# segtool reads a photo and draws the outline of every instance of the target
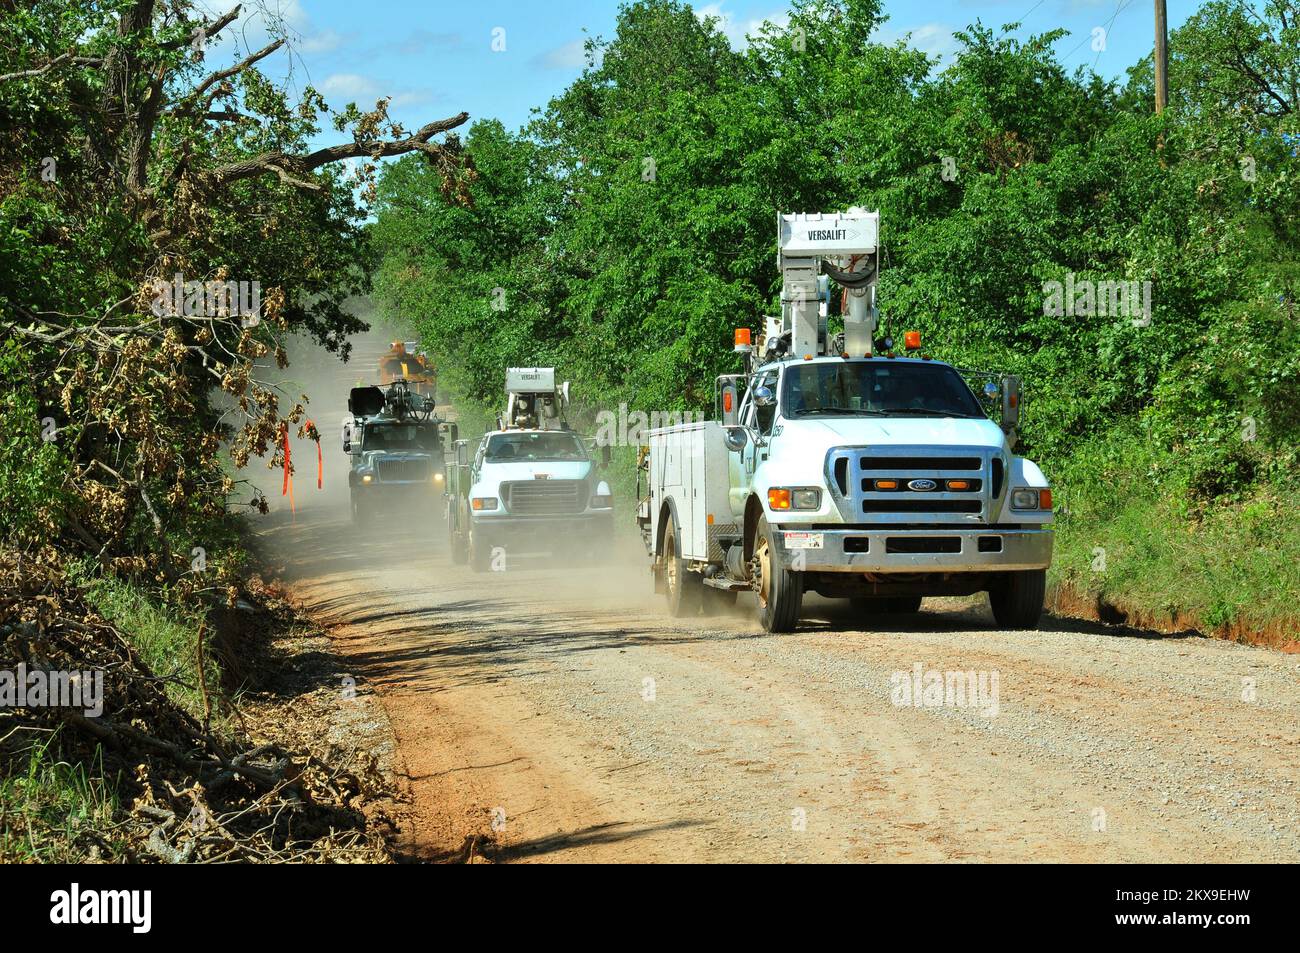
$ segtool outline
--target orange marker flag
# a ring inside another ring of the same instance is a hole
[[[281,426],[284,458],[284,476],[282,488],[282,496],[288,495],[291,506],[291,510],[296,516],[296,508],[293,495],[292,472],[288,426],[287,422],[282,422]]]
[[[310,439],[314,440],[317,444],[318,456],[318,489],[323,489],[323,456],[320,444],[320,435],[311,419],[307,419],[305,423],[306,431]]]

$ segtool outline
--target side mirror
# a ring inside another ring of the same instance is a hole
[[[733,452],[738,452],[743,451],[748,442],[749,435],[747,430],[743,427],[739,426],[726,426],[724,429],[724,441],[728,449]]]
[[[345,453],[351,453],[351,442],[346,439],[343,443],[343,449]]]
[[[454,444],[458,439],[458,425],[455,423],[449,423],[448,428],[450,441]]]
[[[775,397],[771,389],[765,386],[760,386],[754,389],[753,395],[754,403],[758,406],[772,406],[775,402]]]
[[[601,463],[603,467],[609,467],[611,460],[611,452],[610,448],[606,443],[600,446],[600,453]]]
[[[1009,432],[1016,429],[1019,423],[1021,405],[1020,382],[1019,378],[1010,375],[1003,378],[1002,385],[1002,420],[1001,425],[1003,430]]]
[[[459,441],[456,445],[456,461],[459,466],[467,466],[469,463],[469,457],[467,444]]]

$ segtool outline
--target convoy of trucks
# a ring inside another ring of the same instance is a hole
[[[857,612],[916,613],[925,597],[987,593],[995,620],[1005,628],[1034,627],[1041,616],[1053,544],[1051,488],[1037,464],[1015,453],[1020,410],[1019,380],[959,370],[922,352],[919,332],[907,331],[901,350],[890,337],[878,338],[877,279],[880,264],[879,213],[853,209],[833,214],[777,214],[782,313],[769,318],[757,343],[750,328],[736,328],[733,348],[744,370],[716,378],[714,418],[650,429],[637,461],[637,520],[655,584],[675,617],[732,606],[741,593],[752,594],[761,626],[771,632],[793,631],[801,617],[805,592],[850,601]],[[515,557],[605,554],[613,532],[613,497],[603,471],[609,462],[609,447],[594,448],[568,425],[569,382],[557,386],[554,368],[508,368],[505,412],[475,446],[452,433],[444,472],[432,397],[421,397],[406,379],[395,379],[386,395],[377,388],[354,389],[350,405],[358,425],[352,440],[354,513],[363,516],[371,489],[406,485],[444,489],[451,558],[478,571],[505,568]],[[829,331],[831,294],[840,296],[843,331]],[[983,377],[978,396],[967,379]]]

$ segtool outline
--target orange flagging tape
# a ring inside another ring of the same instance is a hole
[[[318,456],[318,489],[323,489],[323,456],[320,442],[319,431],[316,430],[314,423],[311,419],[307,419],[305,425],[309,435],[316,434],[313,438],[317,444]]]
[[[291,512],[296,515],[296,509],[293,492],[292,473],[288,427],[288,423],[281,423],[284,460],[284,477],[281,496],[288,495],[291,506]]]

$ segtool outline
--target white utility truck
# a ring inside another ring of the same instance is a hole
[[[755,346],[748,328],[737,328],[735,349],[745,360],[745,372],[717,378],[715,420],[649,430],[638,476],[649,484],[638,508],[638,522],[650,554],[657,590],[665,593],[673,616],[734,603],[739,592],[755,593],[760,622],[767,631],[792,631],[800,618],[805,591],[848,600],[863,612],[916,612],[924,596],[967,595],[987,590],[996,622],[1006,628],[1033,628],[1040,618],[1053,543],[1051,491],[1039,466],[1013,453],[1020,407],[1019,381],[1011,376],[982,386],[983,403],[1001,402],[1001,423],[993,422],[959,369],[920,353],[920,334],[908,331],[903,357],[889,338],[876,340],[879,213],[854,209],[842,214],[778,214],[779,262],[784,280],[781,317],[767,319],[763,339]],[[844,298],[842,334],[828,335],[826,301],[834,281]]]
[[[538,556],[592,558],[606,554],[612,537],[612,495],[608,483],[597,472],[609,463],[609,448],[602,446],[599,461],[593,458],[587,442],[567,425],[564,412],[569,402],[569,382],[556,386],[554,368],[508,368],[506,379],[507,408],[496,429],[483,436],[471,461],[467,440],[456,440],[448,490],[448,519],[452,558],[459,563],[469,562],[476,571],[508,567],[516,557]]]

